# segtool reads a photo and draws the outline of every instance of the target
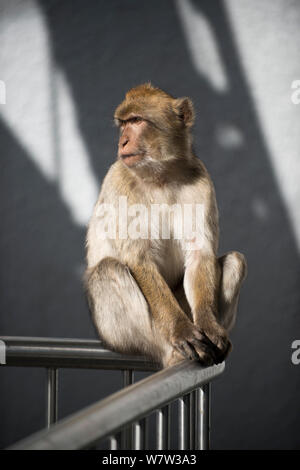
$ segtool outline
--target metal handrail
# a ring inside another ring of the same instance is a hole
[[[43,430],[31,436],[12,446],[13,450],[22,449],[31,450],[44,449],[48,450],[59,449],[81,449],[88,448],[96,444],[101,440],[120,431],[123,427],[140,420],[153,411],[166,405],[172,401],[202,386],[224,371],[224,363],[203,369],[196,363],[188,360],[184,362],[159,372],[104,399],[64,419],[47,430]]]
[[[203,369],[197,362],[185,361],[177,365],[160,371],[133,385],[133,370],[158,371],[160,366],[143,357],[123,355],[104,349],[100,341],[94,340],[20,337],[0,337],[1,344],[5,346],[5,366],[45,367],[47,371],[47,428],[13,445],[10,449],[77,449],[88,448],[110,436],[110,449],[127,448],[141,449],[147,446],[147,416],[156,409],[157,413],[157,434],[156,445],[158,450],[170,449],[170,404],[178,398],[179,436],[179,449],[209,449],[210,380],[223,372],[225,363]],[[78,368],[123,370],[124,389],[64,419],[57,423],[58,375],[58,368]]]
[[[120,354],[109,350],[105,349],[100,341],[96,340],[77,339],[55,338],[25,337],[3,336],[0,340],[4,342],[6,347],[6,365],[11,366],[15,366],[57,368],[83,368],[94,369],[125,370],[156,371],[160,369],[159,365],[142,356]]]

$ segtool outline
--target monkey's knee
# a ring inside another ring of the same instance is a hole
[[[163,354],[159,340],[159,335],[155,330],[147,302],[143,294],[127,266],[113,258],[104,258],[97,266],[86,273],[86,281],[87,293],[93,321],[100,337],[107,347],[121,353],[130,354],[142,354],[159,361]]]
[[[246,257],[241,253],[236,251],[232,251],[228,255],[232,260],[232,261],[234,268],[238,273],[238,275],[240,282],[244,281],[247,275],[247,264]]]
[[[232,328],[235,322],[240,290],[241,286],[247,275],[247,264],[246,259],[243,254],[233,251],[219,258],[219,263],[221,267],[221,279],[219,297],[219,308],[220,322],[228,331]]]
[[[221,293],[226,301],[231,301],[239,290],[241,285],[245,278],[247,274],[247,264],[244,255],[235,251],[233,251],[219,258],[219,262],[221,266],[222,271],[221,278]]]

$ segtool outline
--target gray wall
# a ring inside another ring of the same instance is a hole
[[[299,2],[291,0],[206,1],[188,0],[169,1],[114,0],[108,1],[0,0],[0,79],[6,84],[6,104],[0,104],[1,180],[1,260],[0,335],[75,337],[93,338],[94,334],[82,289],[81,276],[84,264],[84,240],[86,225],[102,179],[115,157],[117,136],[112,124],[113,111],[128,88],[148,80],[177,96],[191,96],[196,106],[195,149],[208,168],[216,185],[221,227],[221,253],[234,249],[244,252],[248,259],[249,275],[242,293],[237,324],[232,335],[234,349],[226,364],[226,373],[213,385],[212,446],[219,449],[300,448],[300,407],[299,400],[300,368],[291,363],[291,342],[300,338],[299,281],[300,216],[299,211],[300,141],[299,136],[300,106],[291,102],[291,82],[300,78]],[[1,369],[0,446],[5,446],[42,427],[44,422],[44,370]],[[121,373],[89,371],[61,371],[60,416],[65,415],[118,389],[121,383]]]

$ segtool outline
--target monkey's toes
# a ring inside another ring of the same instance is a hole
[[[219,334],[210,334],[205,331],[203,333],[207,341],[207,343],[210,347],[213,352],[214,358],[215,363],[217,364],[223,362],[226,358],[232,349],[232,345],[227,335],[227,333],[219,335]]]

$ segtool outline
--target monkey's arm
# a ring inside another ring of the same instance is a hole
[[[213,344],[217,349],[218,356],[222,359],[227,355],[231,348],[231,344],[228,338],[226,330],[217,322],[219,305],[218,304],[221,272],[217,257],[218,239],[219,232],[218,223],[218,213],[213,185],[208,175],[205,181],[205,187],[201,181],[194,193],[203,206],[204,210],[203,215],[204,215],[202,233],[197,234],[197,238],[188,245],[190,247],[185,252],[185,264],[186,268],[184,278],[184,287],[187,299],[191,307],[194,323],[199,329]]]
[[[198,328],[211,342],[217,348],[216,352],[220,361],[224,359],[231,349],[231,345],[226,330],[217,322],[218,314],[218,300],[220,280],[220,268],[216,256],[212,253],[199,250],[189,254],[189,262],[186,269],[184,279],[184,287],[188,301],[191,307],[194,323]]]
[[[196,358],[195,351],[203,357],[204,352],[202,343],[203,337],[195,326],[188,318],[182,310],[166,282],[160,273],[156,265],[148,256],[143,262],[135,263],[131,261],[126,261],[133,276],[137,282],[147,301],[152,315],[154,324],[161,332],[167,340],[173,346],[186,356],[190,358]]]

